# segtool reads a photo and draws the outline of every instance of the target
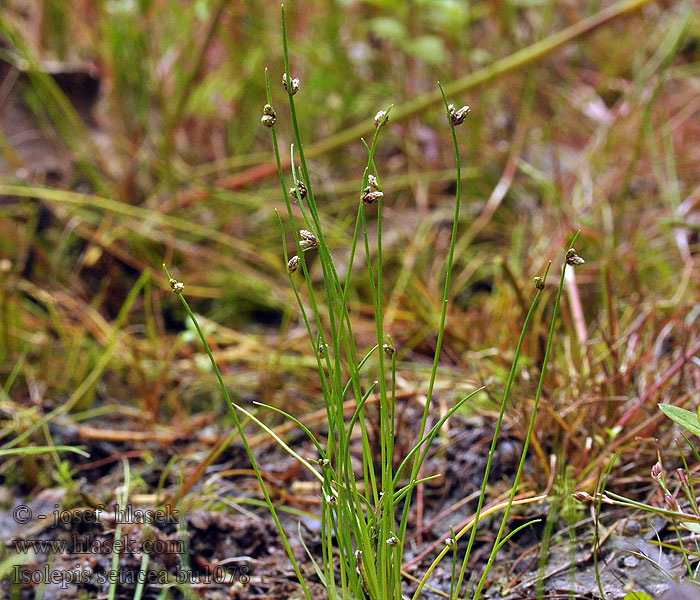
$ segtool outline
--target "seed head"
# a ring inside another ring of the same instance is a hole
[[[651,477],[656,480],[659,480],[661,476],[662,472],[662,467],[661,463],[657,461],[652,467],[651,470]]]
[[[378,128],[387,124],[389,119],[388,118],[386,114],[386,111],[381,110],[375,115],[374,120],[374,124],[376,128]]]
[[[303,200],[307,195],[308,191],[304,183],[300,180],[297,181],[297,186],[289,188],[289,195],[295,198],[299,198]],[[298,189],[298,194],[296,193]]]
[[[575,266],[580,265],[585,263],[585,260],[579,256],[577,254],[574,248],[570,248],[566,254],[566,260],[567,264],[571,266]]]
[[[689,482],[688,477],[686,471],[682,468],[678,468],[676,472],[679,480],[682,484],[687,485]]]
[[[288,85],[286,72],[282,78],[283,85],[285,89],[291,93],[291,95],[295,95],[299,91],[300,87],[300,80],[297,78],[291,78],[291,91]]]
[[[361,199],[364,204],[369,205],[379,200],[383,197],[383,192],[377,190],[373,190],[371,186],[367,186],[362,192]]]
[[[590,502],[594,499],[593,498],[588,492],[582,491],[580,491],[573,494],[572,493],[573,498],[580,502]]]
[[[313,233],[307,230],[300,230],[299,234],[300,240],[300,245],[303,250],[307,250],[311,248],[317,247],[317,242],[316,238]]]
[[[369,173],[368,178],[368,187],[372,189],[373,190],[378,190],[378,184],[377,180],[375,176]]]
[[[470,110],[469,106],[463,106],[459,109],[455,109],[454,105],[450,104],[448,107],[450,121],[453,126],[457,126],[463,123]]]
[[[290,273],[294,273],[298,268],[300,263],[300,258],[296,255],[289,259],[287,266],[288,270]]]
[[[680,508],[676,500],[669,492],[664,495],[664,501],[667,509],[671,511],[680,512]]]
[[[169,284],[171,288],[172,292],[179,295],[182,294],[184,288],[184,284],[172,278],[169,279]]]
[[[452,537],[447,537],[444,541],[445,544],[448,548],[453,549],[455,546],[455,539]]]
[[[395,547],[397,546],[399,541],[397,537],[395,536],[390,536],[386,541],[387,545],[391,547]]]
[[[330,466],[330,462],[327,458],[323,458],[318,461],[319,466],[320,466],[323,468],[329,468]]]
[[[326,353],[327,352],[329,347],[327,343],[321,343],[320,345],[319,343],[318,353],[319,357],[323,357]]]
[[[544,278],[537,276],[535,277],[534,278],[534,284],[537,290],[543,290],[545,286]]]
[[[386,356],[390,358],[394,355],[395,351],[395,349],[393,345],[386,343],[384,344],[383,345],[383,349],[385,353]]]
[[[263,114],[261,118],[261,123],[267,127],[273,128],[276,122],[276,112],[270,104],[265,104],[263,110]]]

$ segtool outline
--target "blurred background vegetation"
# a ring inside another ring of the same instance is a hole
[[[158,431],[171,441],[190,434],[209,444],[229,419],[202,351],[159,267],[165,260],[203,321],[227,382],[239,401],[269,401],[301,417],[321,406],[313,359],[289,286],[274,209],[284,208],[267,129],[260,127],[265,67],[269,68],[284,155],[293,137],[283,94],[279,3],[264,1],[220,0],[5,0],[0,19],[0,444],[46,443],[67,422],[127,432]],[[700,338],[697,255],[700,217],[700,14],[692,1],[653,2],[502,76],[492,76],[449,100],[472,107],[466,126],[459,130],[465,191],[438,391],[442,408],[483,382],[492,399],[499,397],[536,276],[552,258],[560,262],[568,237],[582,229],[577,251],[587,261],[567,283],[563,312],[534,442],[535,464],[528,483],[541,488],[564,463],[583,484],[615,449],[625,448],[645,471],[654,461],[654,445],[634,442],[658,426],[657,401],[688,404],[700,381],[695,348]],[[339,265],[345,263],[366,155],[358,134],[347,141],[337,137],[359,123],[370,129],[374,113],[394,103],[397,114],[410,101],[489,65],[604,10],[612,3],[580,0],[412,0],[293,0],[286,5],[293,75],[302,80],[297,105],[328,243]],[[397,348],[403,402],[421,400],[433,350],[454,194],[454,163],[443,107],[436,103],[392,121],[383,133],[376,159],[384,190],[386,325]],[[525,358],[509,416],[512,436],[524,435],[552,303],[543,301],[525,345]],[[371,347],[373,326],[366,275],[359,267],[352,281],[351,303],[361,347]],[[19,482],[26,492],[51,484],[52,473],[16,459],[0,467],[6,482]],[[151,271],[136,295],[129,296],[141,274]],[[478,409],[488,417],[494,407],[488,400]],[[312,276],[320,282],[319,265],[311,260]]]

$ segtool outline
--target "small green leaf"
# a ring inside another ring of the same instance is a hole
[[[680,525],[686,529],[695,533],[700,533],[700,523],[699,523],[692,521],[682,521],[681,520]]]
[[[24,447],[0,450],[0,456],[17,455],[32,455],[51,452],[53,451],[60,452],[73,452],[89,458],[90,454],[78,447],[70,446],[35,446],[31,447]]]
[[[665,415],[691,433],[700,437],[700,426],[697,415],[692,412],[673,405],[665,404],[658,404],[659,408]]]
[[[634,591],[635,592],[630,592],[626,594],[623,600],[653,600],[650,596],[644,592]]]

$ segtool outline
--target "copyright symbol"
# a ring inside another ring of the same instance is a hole
[[[13,509],[12,514],[14,521],[19,524],[26,524],[31,520],[32,516],[32,512],[29,506],[21,504],[17,506]]]

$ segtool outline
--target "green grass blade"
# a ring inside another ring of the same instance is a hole
[[[580,232],[576,232],[572,238],[567,250],[565,259],[562,266],[560,280],[554,305],[548,338],[544,353],[540,375],[534,401],[534,405],[518,467],[512,486],[508,506],[504,512],[496,538],[486,566],[473,596],[473,600],[478,600],[489,572],[494,562],[499,540],[503,534],[524,465],[525,459],[534,427],[535,420],[544,382],[548,361],[553,341],[559,307],[564,284],[566,270],[569,257],[569,249],[572,248]]]

